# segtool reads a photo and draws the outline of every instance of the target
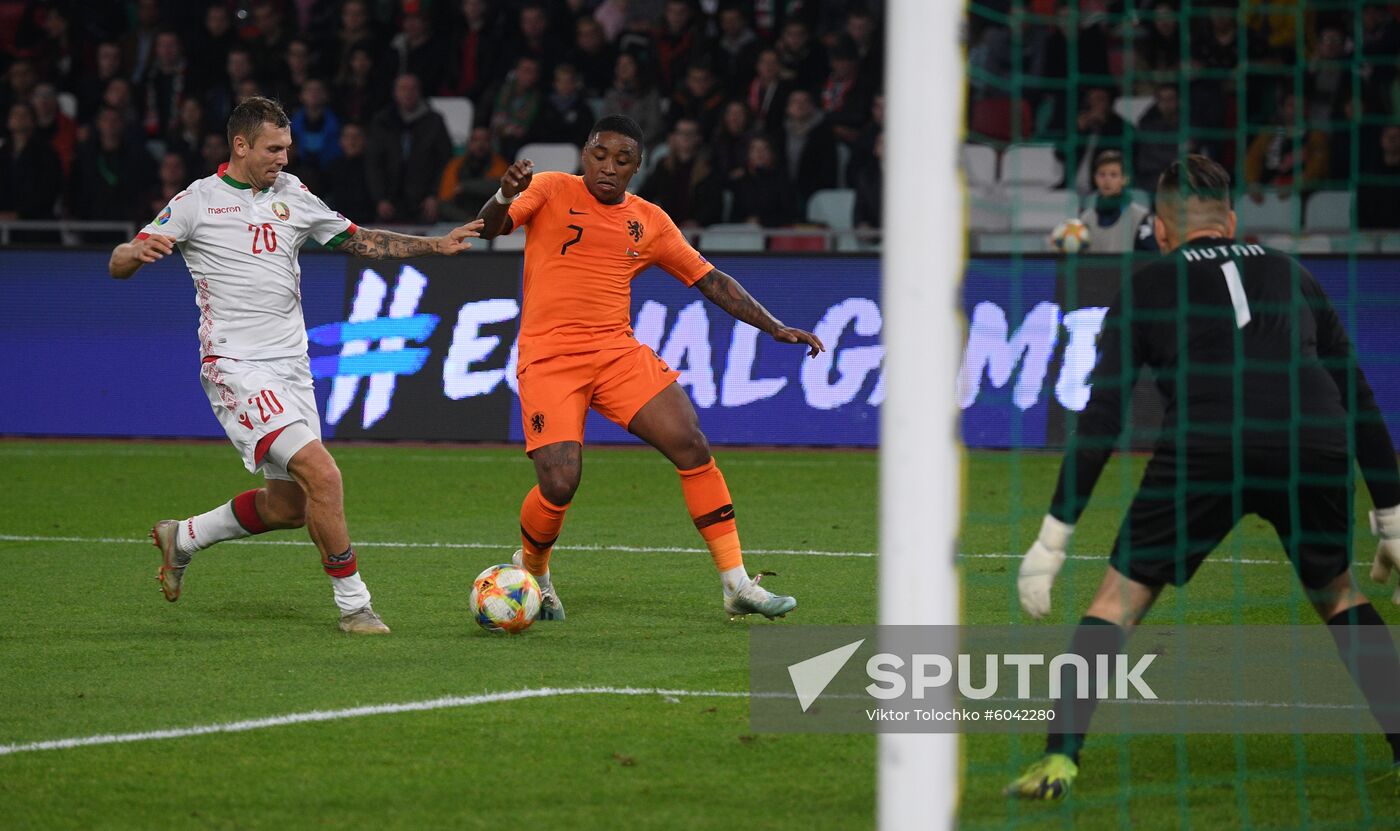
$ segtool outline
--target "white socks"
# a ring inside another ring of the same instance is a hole
[[[354,611],[369,605],[371,601],[371,595],[366,585],[358,572],[345,578],[331,577],[335,601],[342,613]]]
[[[249,534],[237,520],[231,502],[221,505],[209,511],[182,521],[176,539],[179,550],[186,554],[191,554],[220,542],[249,536]]]
[[[720,573],[724,594],[726,598],[733,596],[746,587],[751,581],[744,567],[738,566]]]

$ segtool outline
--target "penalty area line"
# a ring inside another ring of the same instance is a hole
[[[486,704],[543,698],[590,695],[635,696],[658,696],[673,700],[686,697],[723,698],[748,698],[749,692],[713,690],[685,690],[621,687],[576,687],[572,688],[540,688],[462,696],[452,696],[422,701],[363,706],[331,710],[318,710],[230,722],[138,732],[105,734],[16,744],[0,745],[0,756],[38,751],[175,739],[214,734],[243,732],[291,725],[316,723],[371,716],[460,708]]]

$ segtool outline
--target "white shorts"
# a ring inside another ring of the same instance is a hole
[[[201,383],[216,415],[230,440],[239,451],[249,472],[262,471],[266,479],[293,480],[284,464],[302,447],[322,436],[308,357],[304,356],[265,360],[207,359],[201,366]],[[299,423],[310,429],[288,430],[289,441],[277,439],[275,454],[258,454],[258,444],[265,436]]]

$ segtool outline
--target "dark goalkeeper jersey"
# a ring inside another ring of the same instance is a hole
[[[1355,452],[1376,506],[1400,505],[1400,484],[1392,442],[1346,333],[1317,280],[1292,257],[1260,246],[1210,237],[1195,240],[1135,272],[1106,315],[1098,345],[1098,359],[1090,379],[1091,396],[1070,439],[1051,511],[1061,521],[1076,523],[1124,425],[1125,409],[1141,367],[1150,367],[1164,402],[1164,418],[1155,446],[1156,454],[1254,452],[1348,453],[1350,431],[1354,434]]]

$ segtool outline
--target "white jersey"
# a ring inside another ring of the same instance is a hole
[[[193,278],[200,317],[198,333],[202,357],[215,356],[245,360],[295,357],[306,353],[307,339],[301,303],[298,252],[309,237],[328,247],[337,247],[358,229],[354,224],[327,206],[293,175],[282,171],[272,186],[259,192],[227,175],[225,165],[214,175],[198,180],[173,198],[166,207],[137,237],[159,234],[174,237]]]

